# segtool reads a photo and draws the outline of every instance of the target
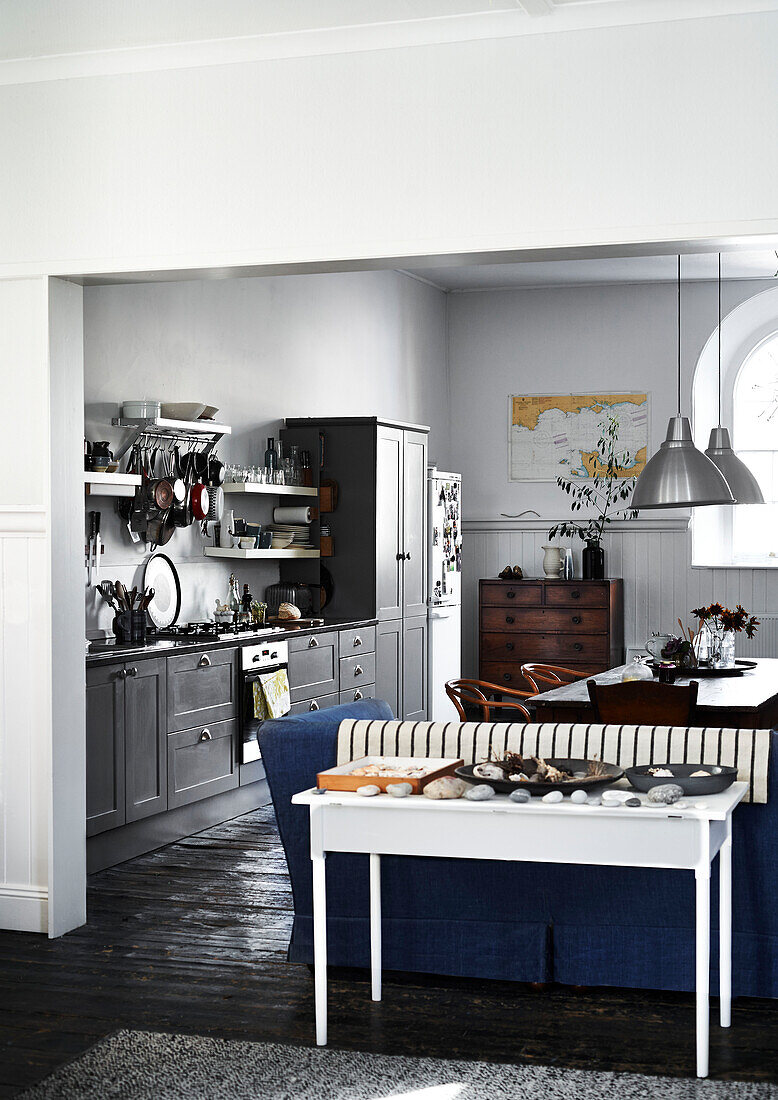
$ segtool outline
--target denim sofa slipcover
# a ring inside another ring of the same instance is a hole
[[[388,969],[522,981],[685,990],[694,990],[694,877],[692,872],[399,857],[382,858],[383,966]],[[263,724],[260,744],[292,882],[295,912],[289,960],[312,963],[312,892],[307,808],[290,805],[292,794],[314,785],[316,772],[335,765],[338,725],[346,718],[384,719],[393,717],[386,702],[365,701]],[[733,994],[778,998],[778,731],[772,731],[767,805],[743,804],[735,811],[733,846]],[[335,966],[369,967],[368,857],[335,853],[327,857],[328,923],[328,962]],[[717,929],[717,865],[713,863],[712,924]],[[712,990],[716,989],[717,935],[712,935]]]

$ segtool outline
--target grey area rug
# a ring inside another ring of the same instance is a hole
[[[338,1050],[120,1030],[22,1095],[25,1100],[221,1100],[384,1100],[557,1100],[725,1100],[766,1100],[778,1097],[778,1084],[685,1079],[553,1068],[364,1054]]]

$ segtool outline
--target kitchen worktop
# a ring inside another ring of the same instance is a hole
[[[375,625],[377,618],[362,619],[329,619],[322,626],[308,627],[296,627],[292,625],[277,630],[269,628],[252,633],[230,633],[222,635],[217,639],[181,637],[175,638],[151,638],[143,645],[129,643],[121,644],[113,640],[91,643],[86,658],[87,667],[115,662],[196,651],[221,649],[260,643],[268,639],[281,640],[294,636],[317,634],[333,630],[356,628]]]

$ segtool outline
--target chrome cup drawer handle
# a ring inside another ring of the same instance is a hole
[[[355,637],[353,641],[353,648],[361,647],[363,643],[362,644],[362,640],[359,636],[355,636]]]
[[[353,696],[354,701],[358,701],[362,699],[363,699],[363,695],[361,691],[357,689],[354,693],[354,698]]]
[[[317,711],[321,708],[316,700],[312,700],[309,706],[309,711]]]
[[[319,646],[318,640],[314,637],[311,637],[308,644],[308,648],[314,648]]]
[[[361,666],[357,665],[356,664],[354,671],[354,677],[359,676],[363,674],[363,670]]]
[[[202,668],[211,666],[211,661],[207,654],[203,654],[198,662],[198,667]]]
[[[212,736],[208,728],[203,728],[198,740],[201,742],[212,741]]]

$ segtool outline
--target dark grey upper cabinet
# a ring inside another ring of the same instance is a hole
[[[136,821],[167,809],[166,682],[166,658],[138,661],[137,665],[129,666],[124,680],[125,700],[125,716],[126,822]]]
[[[402,611],[405,616],[426,616],[427,560],[427,535],[426,531],[427,495],[427,434],[406,429],[403,433],[403,482],[402,503],[403,525],[402,549],[404,554],[403,569],[403,594]]]
[[[376,615],[381,620],[399,618],[403,612],[404,543],[403,517],[404,467],[404,430],[378,425],[376,457]]]
[[[237,715],[235,663],[237,648],[188,653],[168,658],[168,729],[171,733],[233,718]]]
[[[403,687],[402,716],[405,720],[414,721],[426,720],[427,714],[427,674],[428,670],[427,651],[427,617],[423,616],[405,619],[403,625],[402,666],[402,683]]]
[[[116,666],[108,667],[96,667],[88,670],[86,692],[86,793],[87,837],[125,824],[125,757],[124,680]]]

